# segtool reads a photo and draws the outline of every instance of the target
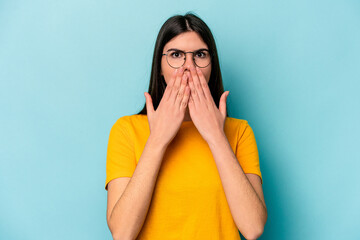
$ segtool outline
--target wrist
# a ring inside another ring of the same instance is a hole
[[[217,146],[225,141],[226,143],[227,139],[227,138],[224,132],[225,131],[220,131],[218,132],[211,137],[212,138],[207,141],[207,142],[210,148]]]
[[[150,133],[149,139],[148,137],[147,144],[152,146],[150,147],[155,150],[164,151],[165,151],[168,145],[167,143],[164,143],[162,139],[151,134]]]

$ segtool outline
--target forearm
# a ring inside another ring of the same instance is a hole
[[[135,239],[141,229],[147,214],[153,193],[158,174],[166,147],[157,143],[153,138],[149,137],[132,177],[122,195],[115,205],[110,216],[109,227],[114,238],[115,239]]]
[[[222,183],[231,213],[237,226],[242,234],[250,239],[258,238],[256,237],[262,233],[267,217],[267,213],[265,205],[259,197],[242,169],[225,135],[220,133],[219,136],[215,141],[208,143],[215,161]]]

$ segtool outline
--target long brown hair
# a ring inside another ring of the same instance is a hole
[[[148,92],[152,98],[154,109],[156,110],[160,102],[166,87],[166,83],[164,78],[161,74],[161,62],[163,49],[167,42],[178,35],[185,32],[194,31],[200,35],[202,39],[208,46],[210,54],[212,55],[211,62],[212,69],[208,85],[215,103],[218,108],[219,106],[219,100],[224,91],[218,57],[215,41],[209,28],[204,21],[192,13],[189,12],[184,15],[175,15],[169,18],[162,26],[158,34],[154,50],[150,81]],[[138,114],[147,114],[146,103],[143,108]]]

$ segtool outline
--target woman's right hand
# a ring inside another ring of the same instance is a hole
[[[150,137],[155,140],[158,144],[162,144],[163,146],[167,146],[173,139],[176,135],[183,121],[188,102],[190,95],[190,89],[188,83],[188,74],[184,74],[184,68],[182,67],[179,69],[175,69],[178,71],[174,71],[168,84],[167,85],[162,98],[155,112],[152,100],[150,93],[145,92],[147,115],[149,124],[150,132]]]

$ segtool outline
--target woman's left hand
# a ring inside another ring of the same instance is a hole
[[[226,101],[229,91],[224,92],[221,96],[218,109],[213,99],[207,82],[201,70],[197,67],[191,66],[190,71],[188,82],[189,86],[191,90],[189,102],[188,104],[189,108],[189,113],[194,124],[206,142],[215,142],[219,136],[224,135],[224,127],[226,116]]]

